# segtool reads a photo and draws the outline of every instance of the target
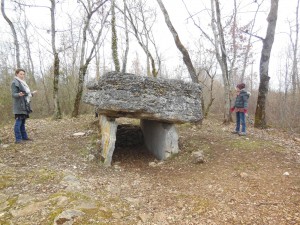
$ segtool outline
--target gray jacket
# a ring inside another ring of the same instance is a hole
[[[13,113],[16,114],[22,114],[27,115],[30,113],[26,107],[27,102],[26,104],[25,96],[19,96],[19,92],[24,92],[25,94],[25,90],[23,86],[20,81],[18,81],[15,77],[11,85],[11,89],[13,100]],[[28,105],[27,106],[28,108]]]
[[[248,106],[248,98],[249,100],[250,93],[246,91],[243,89],[241,90],[239,95],[237,95],[234,105],[235,108],[246,108],[247,110]]]

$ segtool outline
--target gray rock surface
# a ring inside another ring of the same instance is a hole
[[[115,147],[116,138],[117,126],[116,120],[102,115],[100,120],[101,132],[101,155],[104,159],[104,164],[105,166],[109,166],[111,165],[112,157]]]
[[[206,162],[205,161],[205,159],[203,151],[200,150],[192,153],[192,161],[194,164],[198,164]]]
[[[199,84],[188,82],[184,82],[180,80],[173,80],[157,78],[145,77],[132,74],[123,74],[114,72],[110,72],[103,76],[98,83],[88,84],[88,92],[84,95],[83,102],[96,106],[96,111],[100,114],[106,115],[112,117],[127,117],[162,121],[175,123],[196,122],[202,119],[201,104],[200,100],[201,88]]]
[[[141,127],[144,134],[145,144],[150,152],[152,152],[155,157],[160,160],[163,160],[169,157],[173,154],[174,154],[178,153],[179,149],[178,144],[178,135],[174,124],[165,123],[153,121],[145,120],[141,120]]]
[[[83,216],[85,213],[79,210],[70,209],[63,212],[55,218],[54,223],[52,224],[57,225],[72,225],[74,221],[74,220],[77,217]]]

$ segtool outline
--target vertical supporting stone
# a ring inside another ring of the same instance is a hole
[[[101,155],[104,159],[104,164],[105,166],[109,166],[111,165],[112,157],[115,147],[116,138],[117,128],[117,124],[115,120],[115,118],[108,117],[103,115],[102,114],[100,118],[101,136],[101,142],[102,144]]]
[[[149,151],[153,153],[156,158],[160,160],[163,160],[167,158],[173,154],[178,153],[179,149],[178,144],[178,135],[174,124],[160,122],[156,121],[148,120],[141,120],[140,123],[144,136],[144,141]]]

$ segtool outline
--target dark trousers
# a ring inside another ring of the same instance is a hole
[[[246,122],[245,117],[246,117],[244,112],[236,112],[236,131],[239,132],[240,130],[240,124],[242,127],[242,132],[245,133],[246,131]]]
[[[28,139],[28,137],[26,131],[25,125],[26,119],[24,119],[16,118],[14,127],[15,139],[16,142],[20,142],[22,140]]]

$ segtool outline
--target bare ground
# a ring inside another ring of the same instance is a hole
[[[240,137],[229,132],[234,128],[212,120],[205,120],[201,126],[185,124],[177,126],[180,137],[180,153],[163,162],[159,162],[142,147],[131,149],[117,149],[114,154],[112,167],[106,168],[99,161],[92,158],[92,154],[96,155],[99,148],[99,136],[96,119],[91,116],[82,116],[77,119],[65,119],[58,121],[47,119],[29,119],[27,124],[28,134],[35,140],[22,145],[13,144],[12,124],[0,129],[3,142],[0,148],[0,224],[53,224],[55,219],[58,224],[66,224],[67,220],[57,220],[58,216],[64,211],[74,209],[82,214],[73,217],[73,224],[300,224],[300,140],[296,135],[274,129],[260,130],[249,128],[247,137]],[[192,152],[203,150],[207,161],[202,164],[192,164]],[[73,136],[77,132],[85,132],[83,136]]]

